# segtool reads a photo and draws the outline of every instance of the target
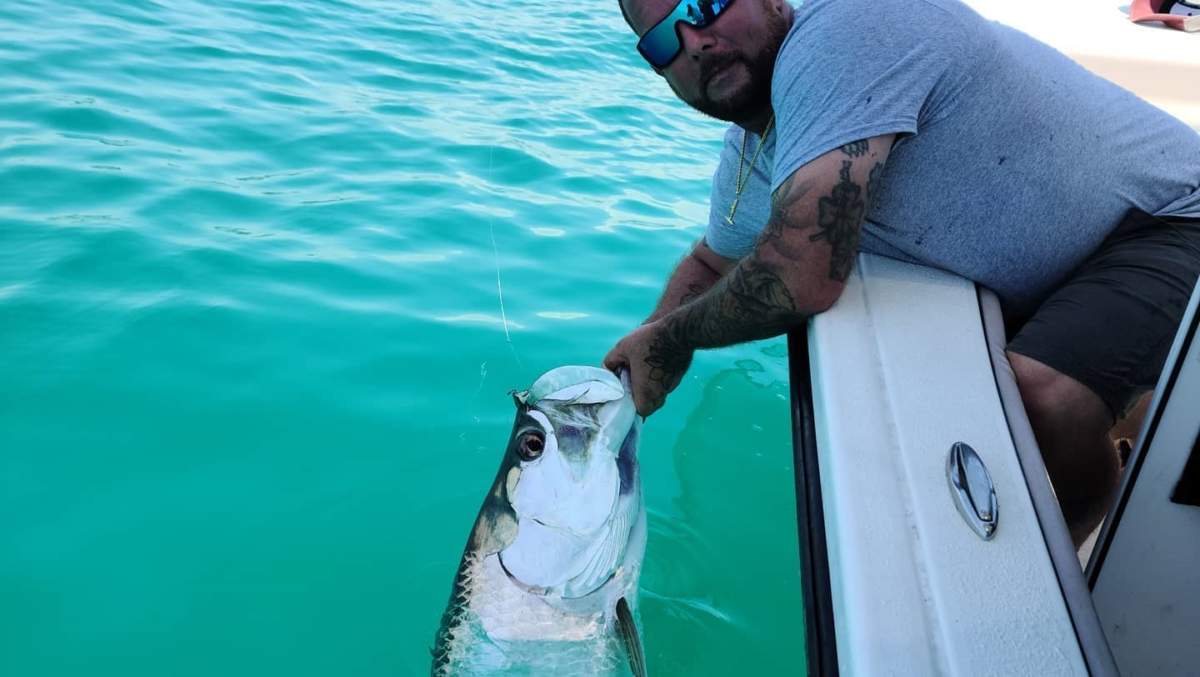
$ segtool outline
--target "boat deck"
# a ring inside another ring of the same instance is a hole
[[[1119,84],[1200,130],[1200,60],[1200,34],[1183,32],[1154,23],[1137,24],[1128,20],[1128,5],[1107,0],[1082,0],[1054,3],[1037,0],[963,0],[981,14],[1023,31],[1063,52],[1090,70]]]

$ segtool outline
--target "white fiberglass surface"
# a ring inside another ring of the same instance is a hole
[[[809,335],[817,428],[839,659],[846,674],[1087,674],[1011,441],[995,385],[973,284],[949,274],[863,254],[838,305],[813,320]],[[953,503],[946,474],[946,460],[952,444],[962,441],[974,448],[987,466],[998,498],[999,522],[992,540],[983,541],[966,524]]]

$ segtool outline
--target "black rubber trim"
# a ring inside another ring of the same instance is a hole
[[[839,673],[828,555],[818,460],[811,377],[806,326],[788,333],[789,370],[793,432],[793,444],[801,584],[805,619],[807,674],[811,676],[836,677]]]
[[[1187,361],[1200,327],[1200,311],[1195,308],[1195,297],[1200,294],[1200,284],[1193,292],[1193,300],[1189,305],[1193,311],[1185,337],[1177,352],[1171,352],[1176,359],[1170,366],[1170,373],[1164,385],[1160,380],[1161,391],[1155,396],[1150,414],[1151,418],[1149,426],[1139,440],[1131,458],[1132,466],[1125,473],[1116,502],[1106,517],[1087,568],[1087,582],[1090,589],[1094,589],[1100,572],[1121,519],[1143,465],[1147,450],[1152,443],[1179,376]]]
[[[1004,324],[998,298],[990,291],[977,286],[977,292],[982,326],[995,384],[1009,432],[1039,526],[1074,633],[1089,674],[1095,677],[1109,677],[1118,674],[1115,661],[1103,630],[1060,509],[1049,482],[1036,440],[1025,412],[1018,388],[1005,354]]]
[[[1170,500],[1174,503],[1196,507],[1200,507],[1200,430],[1194,441],[1183,471],[1172,492]]]

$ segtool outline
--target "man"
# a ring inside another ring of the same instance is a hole
[[[1121,467],[1107,433],[1139,394],[1153,387],[1200,269],[1200,136],[1180,122],[1020,32],[984,20],[957,0],[812,0],[794,8],[782,0],[622,0],[625,19],[640,39],[638,49],[683,101],[704,113],[732,123],[714,180],[709,229],[673,273],[654,315],[610,350],[604,365],[629,368],[639,413],[651,415],[679,383],[695,350],[776,336],[829,308],[838,299],[859,250],[946,269],[995,290],[1013,331],[1007,353],[1074,541],[1079,544],[1102,519]]]

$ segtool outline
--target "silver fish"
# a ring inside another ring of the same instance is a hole
[[[595,675],[631,673],[638,677],[645,676],[644,657],[635,621],[637,584],[646,542],[646,517],[636,453],[640,427],[626,378],[596,367],[564,366],[545,373],[526,391],[513,393],[518,413],[495,483],[485,498],[463,555],[433,648],[432,675]]]

